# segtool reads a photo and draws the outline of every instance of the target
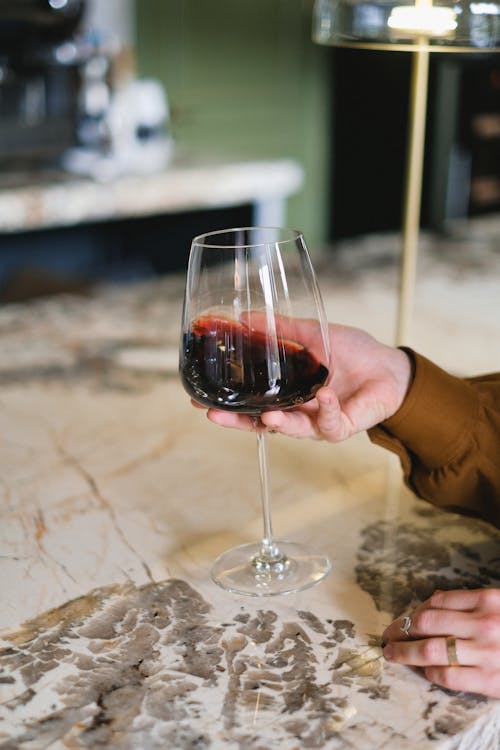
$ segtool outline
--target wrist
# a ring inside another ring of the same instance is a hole
[[[392,371],[394,383],[394,400],[392,412],[388,417],[393,416],[402,406],[411,387],[414,378],[415,364],[411,350],[403,347],[399,347],[393,350]]]

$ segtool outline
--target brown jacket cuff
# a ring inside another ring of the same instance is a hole
[[[468,436],[474,422],[478,415],[479,405],[476,390],[465,381],[446,372],[421,355],[405,348],[406,353],[412,358],[414,366],[414,377],[412,385],[400,409],[390,418],[368,432],[371,440],[387,447],[388,437],[392,436],[402,443],[412,453],[418,456],[420,461],[427,469],[432,470],[450,462],[460,450]]]

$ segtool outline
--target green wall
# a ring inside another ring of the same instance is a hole
[[[328,51],[311,42],[312,0],[136,0],[139,75],[159,78],[164,84],[169,98],[174,136],[179,148],[232,157],[276,158],[291,157],[302,162],[306,173],[305,187],[289,201],[287,223],[304,231],[311,250],[327,238],[328,185],[329,104]]]

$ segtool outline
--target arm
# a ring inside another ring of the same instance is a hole
[[[262,414],[261,421],[269,429],[294,437],[306,437],[337,442],[366,429],[372,441],[398,454],[402,463],[405,480],[417,495],[447,509],[477,515],[500,527],[500,374],[464,380],[449,374],[418,354],[384,345],[362,330],[330,324],[332,358],[330,369],[333,375],[327,385],[318,391],[315,399],[291,411],[272,411]],[[208,417],[217,424],[244,429],[254,429],[252,418],[234,413],[209,410]],[[307,322],[304,322],[303,343],[307,345]]]
[[[406,483],[419,496],[445,509],[479,516],[500,528],[500,374],[483,376],[464,380],[450,375],[420,355],[407,351],[414,364],[414,378],[411,388],[400,409],[391,417],[368,431],[370,440],[396,453],[401,461]]]
[[[474,513],[500,527],[500,374],[462,380],[447,373],[419,355],[409,352],[414,364],[414,377],[412,387],[398,412],[381,424],[368,431],[371,439],[398,454],[402,463],[405,479],[416,494],[446,509]],[[452,690],[464,690],[500,699],[500,589],[438,591],[410,613],[409,628],[402,630],[402,619],[398,618],[382,634],[384,656],[387,660],[422,668],[426,677],[432,682]]]

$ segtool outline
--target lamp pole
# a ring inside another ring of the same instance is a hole
[[[409,105],[409,122],[405,193],[404,197],[402,251],[395,342],[397,346],[408,343],[409,332],[413,306],[415,285],[419,235],[424,157],[429,68],[429,50],[416,48],[412,53],[412,66]]]

